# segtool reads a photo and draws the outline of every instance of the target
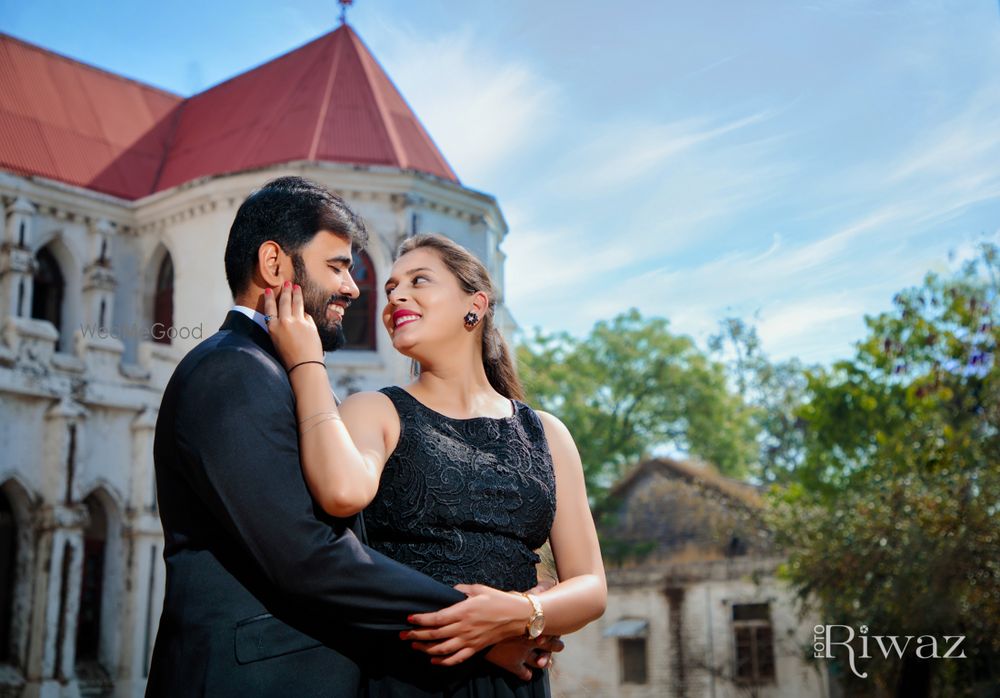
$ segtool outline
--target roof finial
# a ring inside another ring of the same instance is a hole
[[[347,8],[353,4],[353,0],[338,0],[339,4],[341,5],[340,18],[341,25],[346,24],[346,16]]]

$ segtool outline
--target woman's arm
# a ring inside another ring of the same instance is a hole
[[[556,515],[550,534],[550,542],[560,582],[547,591],[536,594],[543,608],[546,634],[561,635],[580,629],[604,613],[607,595],[606,581],[596,530],[586,494],[581,459],[570,433],[560,420],[545,412],[539,412],[553,460],[557,492]],[[460,663],[484,647],[504,639],[523,635],[533,609],[529,601],[522,596],[480,585],[457,585],[456,589],[469,594],[470,598],[438,612],[411,616],[410,621],[423,628],[401,633],[402,638],[415,641],[414,647],[430,654],[434,663],[448,665]]]
[[[605,572],[595,525],[586,491],[581,458],[570,432],[560,420],[548,413],[538,412],[543,424],[555,466],[557,499],[557,510],[550,537],[550,543],[560,582],[548,590],[537,595],[543,606],[546,634],[564,635],[576,631],[603,615],[606,607],[607,591]]]
[[[392,421],[391,402],[380,393],[363,393],[351,396],[338,409],[323,362],[323,350],[313,318],[305,313],[301,288],[297,285],[290,288],[287,284],[277,301],[268,288],[265,292],[265,311],[271,318],[268,327],[272,339],[289,373],[289,379],[295,395],[299,432],[299,451],[306,482],[314,498],[327,513],[339,517],[351,516],[362,510],[375,496],[388,450],[386,442]]]

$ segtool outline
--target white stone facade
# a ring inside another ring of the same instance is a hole
[[[609,594],[607,610],[601,619],[565,639],[567,648],[556,658],[552,676],[553,695],[562,698],[805,698],[830,698],[822,667],[803,661],[813,625],[798,618],[795,601],[789,588],[773,576],[778,561],[737,559],[684,565],[684,572],[678,576],[679,570],[609,570]],[[757,684],[736,680],[736,645],[732,606],[741,604],[766,604],[769,610],[775,667],[773,679]],[[646,677],[643,683],[628,682],[623,674],[620,639],[614,636],[614,627],[625,619],[645,622],[645,627],[635,634],[645,646]]]
[[[8,627],[0,629],[0,696],[142,695],[163,594],[162,533],[156,509],[152,460],[153,429],[163,388],[180,356],[217,330],[232,302],[224,274],[223,251],[236,209],[250,191],[274,177],[295,174],[317,181],[343,196],[368,223],[376,290],[384,282],[396,244],[413,232],[440,232],[471,249],[485,262],[502,290],[504,257],[499,248],[508,229],[494,198],[430,175],[387,168],[304,162],[199,180],[132,202],[51,181],[0,171],[0,199],[5,211],[0,265],[0,534],[11,536],[0,574]],[[409,362],[394,352],[383,331],[376,327],[376,349],[338,352],[329,356],[331,382],[339,394],[408,381]],[[43,248],[56,260],[64,283],[59,326],[32,317],[34,277]],[[145,335],[153,322],[156,276],[167,253],[173,262],[173,327],[180,333],[171,344],[154,343]],[[496,324],[509,336],[515,325],[500,300]],[[374,293],[376,318],[385,295]],[[92,656],[81,657],[78,639]]]

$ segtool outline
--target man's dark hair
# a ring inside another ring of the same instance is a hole
[[[228,282],[234,297],[248,287],[257,264],[258,250],[263,243],[270,240],[278,244],[287,255],[294,256],[322,230],[328,231],[350,242],[354,250],[365,249],[368,237],[364,222],[342,199],[315,182],[297,176],[290,176],[272,180],[251,194],[240,206],[230,231],[225,253],[225,269]]]

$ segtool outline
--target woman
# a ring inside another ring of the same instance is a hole
[[[411,385],[352,395],[338,407],[329,386],[314,320],[304,313],[300,288],[285,289],[277,299],[267,291],[265,301],[271,335],[290,375],[300,422],[300,453],[306,481],[318,503],[332,516],[347,517],[364,508],[370,546],[467,593],[467,600],[437,612],[410,617],[415,629],[400,634],[438,666],[454,667],[490,645],[513,637],[569,634],[601,616],[606,604],[606,583],[594,524],[588,505],[580,457],[567,428],[554,416],[528,408],[505,342],[494,325],[496,291],[484,266],[468,251],[443,236],[424,235],[404,241],[385,287],[387,302],[381,317],[395,349],[419,363],[419,376]],[[524,682],[483,665],[469,677],[431,668],[423,675],[430,694],[547,695],[547,677],[540,671]],[[524,594],[536,586],[536,549],[549,539],[560,582],[542,593]],[[387,677],[381,688],[391,693],[393,679]]]

